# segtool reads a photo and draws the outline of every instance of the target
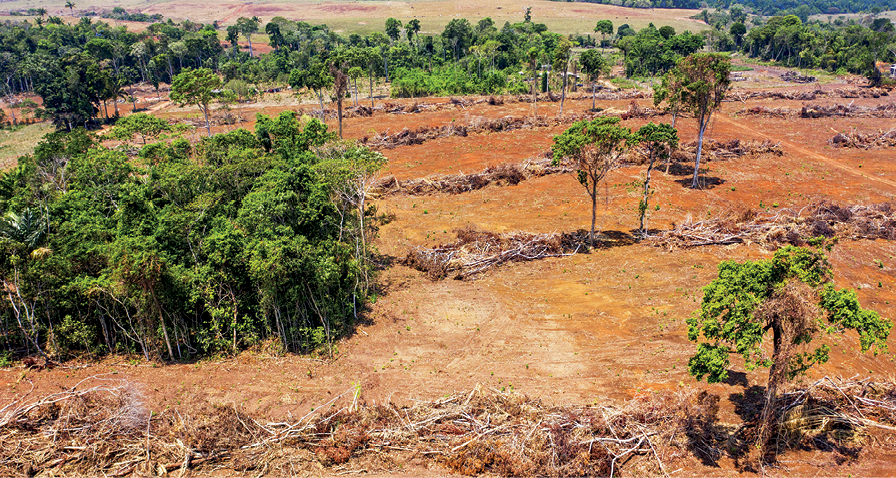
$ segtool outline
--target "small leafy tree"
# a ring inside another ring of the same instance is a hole
[[[196,105],[204,115],[208,136],[211,137],[210,126],[209,109],[212,102],[218,95],[222,86],[222,81],[218,75],[209,68],[200,68],[193,70],[186,70],[177,75],[172,83],[170,95],[171,100],[183,106],[189,104]]]
[[[698,121],[698,145],[692,187],[699,188],[698,177],[704,135],[712,114],[721,104],[730,85],[730,58],[723,54],[702,53],[691,55],[680,60],[676,66],[670,71],[674,79],[669,81],[674,84],[680,85],[679,96],[681,107],[694,113]]]
[[[646,150],[648,157],[648,165],[645,179],[643,196],[639,203],[638,209],[639,213],[640,229],[643,235],[647,233],[647,219],[648,201],[653,192],[650,188],[651,173],[657,159],[663,159],[669,156],[670,152],[678,147],[678,138],[676,129],[668,124],[655,124],[651,122],[641,127],[635,134],[640,145]]]
[[[290,72],[290,84],[294,90],[304,87],[313,90],[318,97],[322,114],[324,113],[323,94],[323,89],[333,84],[333,79],[326,64],[319,62],[315,62],[306,70],[296,68]]]
[[[608,173],[619,166],[621,157],[637,140],[630,130],[619,125],[620,117],[602,117],[591,121],[582,121],[574,123],[569,129],[560,135],[554,137],[553,154],[553,165],[558,165],[565,159],[571,160],[578,180],[592,200],[592,216],[589,240],[593,246],[596,220],[596,212],[599,183],[605,178]]]
[[[171,128],[167,121],[161,119],[145,113],[137,113],[119,119],[109,133],[110,138],[122,141],[130,141],[135,135],[139,135],[144,145],[147,145],[147,138],[154,138],[165,132],[170,131]]]
[[[689,361],[689,373],[699,380],[705,376],[711,384],[727,379],[730,353],[743,355],[747,370],[763,367],[770,367],[766,399],[760,423],[759,444],[762,448],[767,442],[774,417],[777,391],[780,386],[815,365],[827,362],[830,348],[825,343],[811,349],[810,344],[826,335],[855,330],[859,334],[861,350],[886,351],[886,341],[892,324],[875,312],[862,309],[853,290],[834,288],[831,267],[822,249],[787,246],[777,251],[771,260],[748,261],[743,263],[724,261],[718,267],[719,277],[705,287],[701,307],[688,321],[688,339],[697,343],[697,352]],[[767,356],[762,347],[769,338],[772,342],[772,355]]]
[[[602,54],[595,49],[588,49],[581,55],[580,60],[583,72],[589,75],[592,83],[592,110],[594,110],[596,105],[596,84],[601,74],[605,73],[609,71],[609,66]]]

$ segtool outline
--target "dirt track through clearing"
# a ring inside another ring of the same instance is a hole
[[[780,138],[771,136],[744,125],[739,122],[732,119],[724,114],[717,114],[716,118],[720,121],[726,123],[743,131],[748,132],[766,139],[778,142],[783,145],[788,149],[795,151],[802,155],[819,160],[828,165],[857,176],[884,184],[892,187],[896,187],[896,182],[888,179],[870,176],[856,169],[841,163],[827,156],[817,153],[788,141]]]

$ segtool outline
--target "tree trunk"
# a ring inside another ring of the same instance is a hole
[[[592,113],[596,108],[596,81],[592,81]]]
[[[593,182],[590,194],[592,202],[591,227],[589,237],[590,246],[593,247],[594,245],[594,235],[596,223],[597,192],[598,185],[596,181]]]
[[[780,319],[776,318],[772,327],[773,331],[773,356],[766,393],[766,398],[760,418],[757,439],[757,444],[761,458],[767,452],[766,448],[776,423],[777,390],[786,380],[787,365],[789,361],[789,347],[785,342],[790,337],[785,337],[781,330],[782,326]]]
[[[208,105],[205,105],[202,109],[206,123],[208,137],[211,137],[210,126],[210,121],[208,113]]]
[[[561,95],[561,102],[559,116],[563,117],[562,116],[566,93],[568,82],[568,76],[567,74],[569,61],[565,63],[563,74],[563,79]]]
[[[250,58],[254,58],[254,56],[251,39],[251,35],[248,35],[247,33],[246,37],[249,44],[250,54]]]
[[[337,105],[338,123],[339,135],[340,139],[343,139],[343,99],[344,93],[341,91],[337,91]]]
[[[371,64],[369,79],[370,83],[370,92],[371,108],[375,107],[374,106],[373,87],[372,66]]]
[[[696,189],[699,187],[698,180],[699,169],[701,156],[702,152],[703,140],[704,135],[706,126],[709,118],[705,116],[705,114],[701,113],[699,125],[698,145],[693,179],[692,184],[692,188]]]
[[[647,206],[650,193],[649,186],[651,178],[651,174],[655,159],[655,155],[651,153],[644,184],[643,202],[641,206],[643,208],[640,212],[640,227],[642,234],[646,235],[647,231],[646,226]]]

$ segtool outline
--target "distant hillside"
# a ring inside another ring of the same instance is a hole
[[[808,14],[827,14],[871,12],[892,10],[896,9],[896,0],[808,0],[804,1],[794,0],[706,0],[707,5],[716,8],[727,8],[732,5],[739,4],[752,9],[754,14],[773,15],[798,8],[804,4],[809,10]],[[701,8],[704,2],[700,0],[575,0],[580,2],[608,4],[637,8],[670,8],[693,9]]]

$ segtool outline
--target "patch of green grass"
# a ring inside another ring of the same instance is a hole
[[[39,141],[48,133],[53,131],[54,127],[48,122],[47,122],[12,128],[6,128],[0,129],[0,170],[6,170],[16,165],[19,157],[31,153]]]
[[[608,81],[612,84],[618,88],[623,89],[634,89],[638,88],[637,84],[625,78],[617,77],[618,78],[613,78]]]

